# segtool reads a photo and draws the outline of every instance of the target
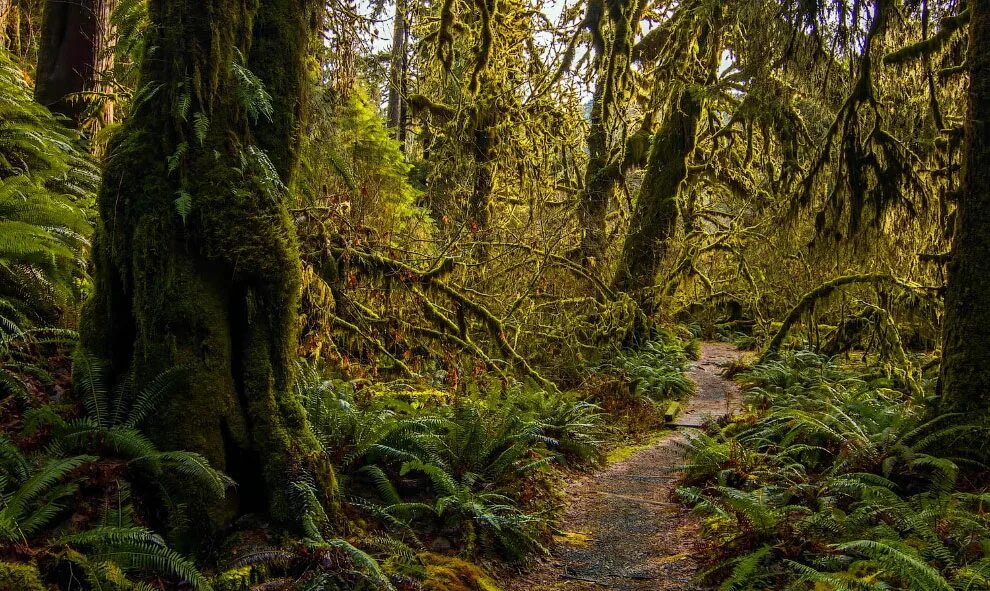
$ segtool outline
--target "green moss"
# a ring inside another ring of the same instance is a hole
[[[589,533],[585,532],[569,531],[562,531],[554,536],[554,541],[561,544],[577,547],[586,547],[590,544],[592,537]]]
[[[242,591],[249,588],[252,582],[252,566],[249,565],[228,570],[216,576],[212,581],[213,587],[216,591]]]
[[[422,583],[422,591],[500,591],[499,585],[491,578],[478,566],[459,558],[444,556],[432,553],[421,553],[419,558],[425,567],[425,577]]]
[[[40,573],[36,565],[30,564],[25,564],[6,562],[0,562],[0,591],[48,591],[41,581]]]
[[[335,495],[333,470],[318,461],[320,448],[294,395],[293,380],[302,266],[294,226],[287,210],[288,194],[297,165],[298,133],[303,114],[307,51],[316,3],[281,0],[262,3],[209,0],[205,3],[155,0],[148,4],[155,55],[142,65],[142,81],[149,87],[161,84],[160,97],[139,104],[114,141],[100,197],[100,225],[94,250],[96,269],[95,293],[82,326],[83,346],[111,362],[113,378],[143,381],[179,364],[187,368],[187,383],[179,395],[168,397],[150,422],[149,431],[161,448],[196,450],[240,484],[230,501],[203,498],[194,491],[182,500],[196,513],[194,522],[220,527],[239,513],[266,511],[282,526],[294,523],[297,516],[288,494],[291,481],[313,475]],[[254,121],[241,76],[235,75],[234,58],[250,46],[246,66],[257,75],[270,97],[272,121]],[[198,113],[210,113],[206,133],[192,126]],[[175,206],[176,194],[189,195],[190,206],[180,215]]]
[[[638,453],[653,446],[668,435],[669,431],[660,431],[649,435],[646,440],[630,444],[622,445],[609,450],[606,456],[606,464],[613,464],[624,461]]]

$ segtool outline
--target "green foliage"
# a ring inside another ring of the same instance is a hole
[[[316,104],[317,110],[313,125],[304,145],[301,190],[303,208],[329,208],[330,219],[347,220],[347,231],[368,230],[383,244],[387,244],[408,230],[420,238],[429,235],[431,223],[416,203],[419,193],[408,180],[410,170],[399,144],[390,134],[364,86],[359,83],[344,96],[339,96],[329,90],[321,90]],[[324,211],[317,217],[326,218],[328,212]]]
[[[145,528],[133,524],[128,488],[117,483],[116,492],[111,494],[103,514],[94,520],[80,512],[79,495],[81,487],[94,485],[81,469],[104,460],[92,455],[61,455],[62,441],[56,437],[44,453],[27,456],[9,439],[0,438],[0,539],[3,543],[32,549],[32,554],[47,561],[65,561],[79,568],[93,589],[100,589],[107,585],[113,588],[132,589],[139,585],[130,578],[151,573],[184,581],[197,591],[208,591],[210,586],[191,561],[168,547],[160,536]]]
[[[982,507],[987,494],[965,490],[958,477],[961,466],[975,466],[964,444],[987,430],[985,426],[969,425],[952,414],[931,418],[908,392],[894,389],[881,372],[870,373],[838,365],[834,360],[807,352],[794,352],[781,360],[758,365],[741,377],[749,384],[748,401],[762,413],[755,420],[744,418],[715,435],[695,434],[688,439],[687,485],[679,490],[680,497],[706,517],[706,529],[722,549],[724,561],[707,574],[723,581],[723,589],[807,588],[848,589],[910,588],[915,589],[985,588],[976,573],[986,558],[990,521]]]
[[[0,437],[0,542],[20,547],[45,564],[69,563],[78,570],[92,589],[152,589],[139,581],[151,577],[182,581],[192,589],[207,591],[212,587],[191,560],[170,548],[159,535],[135,522],[135,510],[130,498],[130,483],[140,484],[144,490],[158,487],[167,498],[166,483],[200,487],[212,494],[223,496],[232,482],[193,452],[159,450],[138,428],[160,400],[172,390],[182,369],[168,371],[138,388],[131,379],[111,393],[104,382],[105,368],[93,358],[80,353],[76,356],[74,369],[75,393],[87,413],[82,418],[68,419],[62,416],[60,407],[44,406],[29,409],[23,416],[23,427],[15,437]],[[93,514],[92,505],[104,507],[98,515]]]
[[[312,368],[305,368],[297,386],[313,428],[338,469],[344,488],[367,499],[359,505],[397,533],[453,539],[470,554],[495,550],[510,558],[520,558],[542,546],[538,540],[546,525],[543,518],[532,512],[527,491],[541,482],[537,475],[553,464],[567,461],[579,465],[600,460],[604,430],[602,418],[596,407],[563,395],[518,387],[506,393],[479,394],[447,404],[414,398],[404,402],[396,392],[359,403],[348,386],[327,380]]]
[[[92,204],[93,192],[98,180],[95,167],[78,147],[74,135],[61,126],[45,108],[34,102],[29,86],[6,50],[0,47],[0,199],[0,304],[5,321],[21,324],[26,320],[54,323],[82,296],[87,279],[85,270],[89,236],[91,229],[88,211]]]
[[[672,399],[681,399],[692,393],[695,385],[683,374],[692,347],[698,347],[693,341],[683,343],[668,332],[660,332],[654,340],[647,341],[640,347],[624,351],[613,360],[606,363],[602,369],[616,372],[627,380],[634,394],[655,403],[662,404]]]
[[[263,81],[246,66],[244,55],[236,49],[236,58],[231,64],[231,69],[237,84],[237,95],[243,107],[253,121],[257,122],[260,116],[271,121],[274,110],[271,96],[265,88]],[[208,127],[208,118],[205,123]]]

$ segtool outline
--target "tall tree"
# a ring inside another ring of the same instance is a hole
[[[679,211],[678,198],[681,185],[687,176],[687,161],[694,148],[698,125],[703,110],[698,88],[689,86],[681,90],[662,125],[653,137],[644,176],[618,265],[613,284],[616,290],[630,292],[644,289],[652,285],[676,226]]]
[[[968,4],[970,15],[968,56],[966,62],[970,74],[966,117],[963,179],[955,215],[955,226],[948,271],[945,305],[943,355],[940,384],[945,406],[954,410],[986,413],[990,408],[990,333],[986,330],[990,323],[990,292],[987,288],[987,279],[990,275],[990,0],[971,0]]]
[[[394,131],[395,135],[404,149],[406,121],[406,109],[405,96],[407,92],[407,75],[408,65],[407,44],[409,32],[406,0],[395,0],[395,7],[392,43],[389,68],[389,82],[387,112],[388,127]]]
[[[186,384],[166,400],[148,427],[160,446],[198,451],[240,484],[224,505],[195,503],[214,527],[243,512],[262,512],[285,524],[294,519],[287,483],[302,476],[329,477],[329,467],[318,467],[317,445],[292,387],[301,265],[295,232],[286,204],[297,161],[298,130],[305,111],[305,90],[309,83],[307,59],[320,3],[313,0],[268,0],[258,3],[230,0],[150,0],[149,51],[142,62],[141,89],[131,113],[110,146],[99,203],[100,218],[94,243],[95,295],[87,305],[81,330],[83,346],[106,360],[113,381],[147,381],[169,367],[182,366]]]
[[[35,99],[55,112],[67,116],[78,125],[86,105],[76,95],[91,87],[96,71],[99,51],[97,43],[99,25],[96,18],[97,0],[47,0],[45,5],[36,76]]]
[[[87,113],[90,101],[84,99],[82,93],[104,90],[103,76],[112,64],[110,48],[112,39],[111,14],[118,0],[48,0],[45,4],[36,75],[35,98],[54,112],[66,116],[78,127]],[[113,121],[113,103],[104,99],[101,103],[101,112],[94,117],[102,125]]]
[[[677,224],[681,186],[687,177],[689,159],[695,147],[696,138],[704,107],[702,98],[705,87],[715,81],[721,51],[716,21],[719,7],[711,6],[712,14],[703,16],[696,21],[695,33],[680,41],[687,51],[676,59],[687,63],[686,76],[689,82],[682,85],[672,99],[665,119],[653,137],[643,179],[613,283],[615,289],[628,292],[643,290],[653,284]],[[699,7],[688,4],[684,8],[694,14],[703,14]],[[664,81],[658,81],[659,88],[665,87]]]
[[[13,4],[12,0],[0,0],[0,41],[6,48],[9,40],[8,27],[11,20],[12,20]]]
[[[634,36],[645,2],[638,4],[629,0],[589,0],[583,26],[590,30],[595,51],[596,81],[587,140],[589,156],[584,179],[585,187],[579,197],[577,215],[582,236],[576,253],[585,264],[600,261],[604,254],[607,240],[606,219],[615,189],[621,177],[622,154],[613,150],[612,132],[622,105],[625,89],[629,81]],[[606,24],[610,30],[606,37]]]
[[[22,59],[28,58],[33,49],[37,16],[41,14],[40,6],[36,6],[37,2],[30,0],[0,0],[0,45],[13,53]]]

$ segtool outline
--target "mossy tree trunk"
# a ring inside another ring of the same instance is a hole
[[[605,253],[607,237],[607,215],[618,180],[618,171],[611,161],[607,123],[610,119],[611,106],[606,103],[605,93],[608,82],[603,72],[596,85],[590,116],[590,125],[587,139],[589,156],[585,172],[584,189],[580,195],[577,209],[581,238],[577,253],[581,261],[590,266],[600,263]]]
[[[653,137],[642,184],[618,265],[613,285],[617,291],[634,292],[652,285],[666,252],[668,242],[675,230],[678,216],[678,196],[681,185],[687,175],[687,161],[694,148],[697,130],[702,111],[702,103],[696,88],[686,87],[679,94],[663,124]]]
[[[138,385],[173,366],[184,366],[187,382],[165,401],[148,426],[153,438],[163,447],[198,451],[240,484],[225,503],[194,502],[214,528],[245,512],[265,513],[284,525],[294,521],[288,483],[304,475],[323,477],[318,448],[293,389],[300,265],[296,236],[285,202],[297,162],[297,134],[304,111],[309,49],[319,4],[313,0],[267,0],[257,3],[234,0],[150,0],[150,51],[142,66],[141,95],[111,144],[99,200],[100,220],[94,242],[95,294],[86,307],[81,333],[83,346],[107,360],[116,382],[130,376]]]
[[[486,230],[491,219],[490,210],[491,197],[494,185],[493,171],[494,159],[494,127],[491,116],[487,110],[483,110],[475,116],[475,124],[472,136],[473,140],[470,148],[473,156],[475,168],[473,189],[468,203],[467,220],[472,227],[472,231],[476,232]]]
[[[679,196],[685,180],[691,155],[695,149],[697,133],[704,109],[703,93],[705,87],[716,82],[721,53],[720,34],[720,10],[716,7],[712,13],[698,23],[697,37],[690,40],[695,49],[687,54],[688,70],[685,74],[688,81],[672,99],[667,116],[652,139],[643,180],[617,266],[613,287],[616,291],[639,292],[639,303],[648,313],[652,313],[653,298],[642,291],[653,284],[667,251],[667,247],[676,230],[680,207]]]
[[[943,358],[941,367],[940,386],[944,407],[948,410],[985,414],[990,410],[990,290],[986,281],[990,274],[990,0],[973,0],[968,4],[971,13],[967,62],[969,72],[968,111],[966,116],[963,182],[955,216],[955,226],[948,272],[945,302]]]

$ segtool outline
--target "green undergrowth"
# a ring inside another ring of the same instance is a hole
[[[664,412],[671,401],[683,400],[694,392],[694,385],[685,374],[687,363],[699,356],[700,341],[685,329],[683,336],[667,330],[658,330],[651,339],[638,347],[626,349],[591,369],[582,390],[589,399],[600,406],[612,419],[618,421],[622,444],[641,444],[647,442],[664,425]]]
[[[189,511],[173,503],[177,489],[198,490],[204,499],[231,495],[233,482],[195,453],[160,450],[143,432],[143,423],[182,381],[182,367],[144,383],[129,382],[114,391],[105,385],[106,367],[92,357],[76,355],[71,383],[65,374],[47,382],[32,380],[33,396],[6,397],[0,439],[0,575],[24,588],[249,590],[254,589],[400,589],[497,591],[497,585],[487,571],[499,564],[525,561],[545,553],[564,505],[563,486],[571,472],[587,470],[635,449],[628,441],[647,441],[655,431],[634,432],[635,423],[609,415],[603,400],[621,414],[658,406],[691,391],[682,373],[691,349],[680,340],[666,333],[639,349],[623,351],[610,362],[588,370],[590,385],[567,393],[518,382],[479,379],[452,392],[421,384],[347,382],[332,367],[301,363],[295,387],[331,473],[289,484],[299,517],[301,530],[279,534],[253,515],[244,515],[228,531],[204,544],[190,544]],[[604,384],[627,385],[622,391],[606,394]]]
[[[962,416],[936,415],[926,406],[924,396],[866,366],[849,364],[801,350],[753,367],[738,377],[745,383],[749,411],[715,433],[696,433],[688,439],[687,476],[678,496],[704,518],[704,532],[712,566],[701,577],[723,589],[804,589],[817,591],[855,589],[990,589],[990,494],[974,486],[968,475],[985,471],[972,444],[986,436],[987,426],[967,424]]]

